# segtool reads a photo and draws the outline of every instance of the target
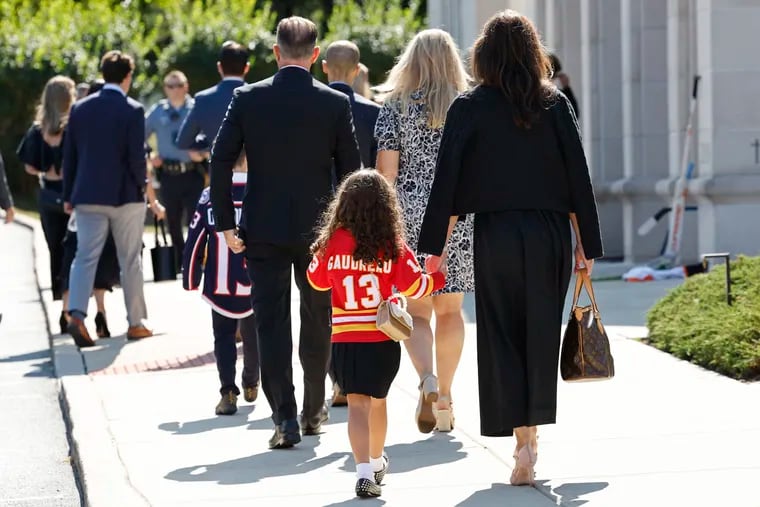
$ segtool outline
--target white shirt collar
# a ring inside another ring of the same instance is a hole
[[[235,81],[244,82],[244,80],[242,77],[234,76],[228,76],[230,77],[225,77],[221,80],[224,81]]]
[[[247,173],[243,172],[233,172],[232,179],[233,184],[239,184],[246,183],[247,181]]]
[[[123,95],[124,96],[126,96],[126,94],[122,88],[117,84],[113,83],[107,83],[103,86],[102,90],[108,89],[117,91]]]

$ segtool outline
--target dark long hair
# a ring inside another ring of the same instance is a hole
[[[550,80],[552,72],[551,63],[532,22],[526,17],[513,10],[504,10],[488,20],[473,47],[471,60],[474,77],[483,85],[498,88],[512,103],[515,109],[514,120],[518,126],[528,129],[537,121],[541,110],[547,108],[555,99],[557,95],[556,88]]]
[[[333,200],[323,216],[317,231],[317,238],[311,247],[312,253],[321,257],[333,233],[340,228],[345,228],[352,234],[356,242],[353,259],[369,264],[387,261],[396,261],[402,252],[403,244],[403,228],[400,209],[394,188],[376,170],[364,169],[353,173],[341,183]]]

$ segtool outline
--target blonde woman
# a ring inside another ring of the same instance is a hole
[[[51,78],[45,85],[37,111],[35,120],[18,147],[17,154],[24,165],[27,173],[38,178],[40,182],[39,204],[41,221],[50,256],[50,272],[53,296],[55,300],[62,299],[62,290],[59,276],[63,257],[63,240],[67,230],[68,216],[63,210],[62,191],[62,152],[64,132],[67,124],[69,111],[76,98],[76,85],[70,78],[61,75]],[[65,332],[66,321],[62,312],[61,319],[61,330]]]
[[[379,88],[387,91],[384,104],[377,121],[375,133],[378,143],[377,170],[395,185],[403,213],[407,243],[415,252],[426,205],[431,191],[438,151],[448,108],[457,95],[468,88],[468,78],[454,41],[448,33],[439,29],[429,29],[421,32],[414,37],[390,73],[387,82]],[[449,276],[445,287],[428,298],[409,301],[409,310],[414,320],[413,336],[404,343],[420,379],[420,396],[416,414],[416,421],[420,432],[428,433],[435,429],[448,432],[455,426],[451,403],[451,386],[461,355],[464,338],[464,323],[461,311],[464,293],[474,291],[472,239],[473,229],[472,216],[454,226],[448,246],[447,264]],[[436,319],[435,333],[430,322],[434,312]],[[432,355],[435,342],[435,363]],[[417,252],[421,264],[425,261]]]

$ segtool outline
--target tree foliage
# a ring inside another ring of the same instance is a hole
[[[271,50],[277,20],[291,14],[308,16],[320,25],[320,44],[324,47],[329,41],[346,38],[354,40],[361,48],[363,61],[370,67],[372,81],[381,81],[407,41],[422,25],[420,14],[425,9],[422,0],[46,0],[0,0],[0,142],[0,149],[8,166],[9,181],[15,194],[29,194],[35,185],[34,180],[23,173],[13,152],[31,121],[44,84],[52,75],[65,74],[77,81],[91,80],[97,77],[100,57],[108,49],[119,49],[135,56],[137,64],[132,95],[148,104],[159,97],[163,76],[171,69],[181,69],[188,77],[193,92],[210,86],[219,80],[215,65],[221,44],[228,39],[249,45],[252,51],[250,81],[260,80],[277,70]],[[314,73],[320,74],[318,64]]]

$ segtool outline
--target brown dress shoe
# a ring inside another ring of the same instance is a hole
[[[95,344],[90,336],[86,327],[83,321],[76,317],[70,317],[67,327],[67,331],[74,339],[77,346],[81,348],[94,346]]]
[[[346,395],[342,393],[340,386],[336,382],[333,385],[333,395],[331,403],[331,406],[337,407],[340,406],[347,406],[347,399]]]
[[[141,324],[136,326],[129,326],[127,333],[127,340],[138,340],[146,338],[153,336],[153,331],[145,326]]]

